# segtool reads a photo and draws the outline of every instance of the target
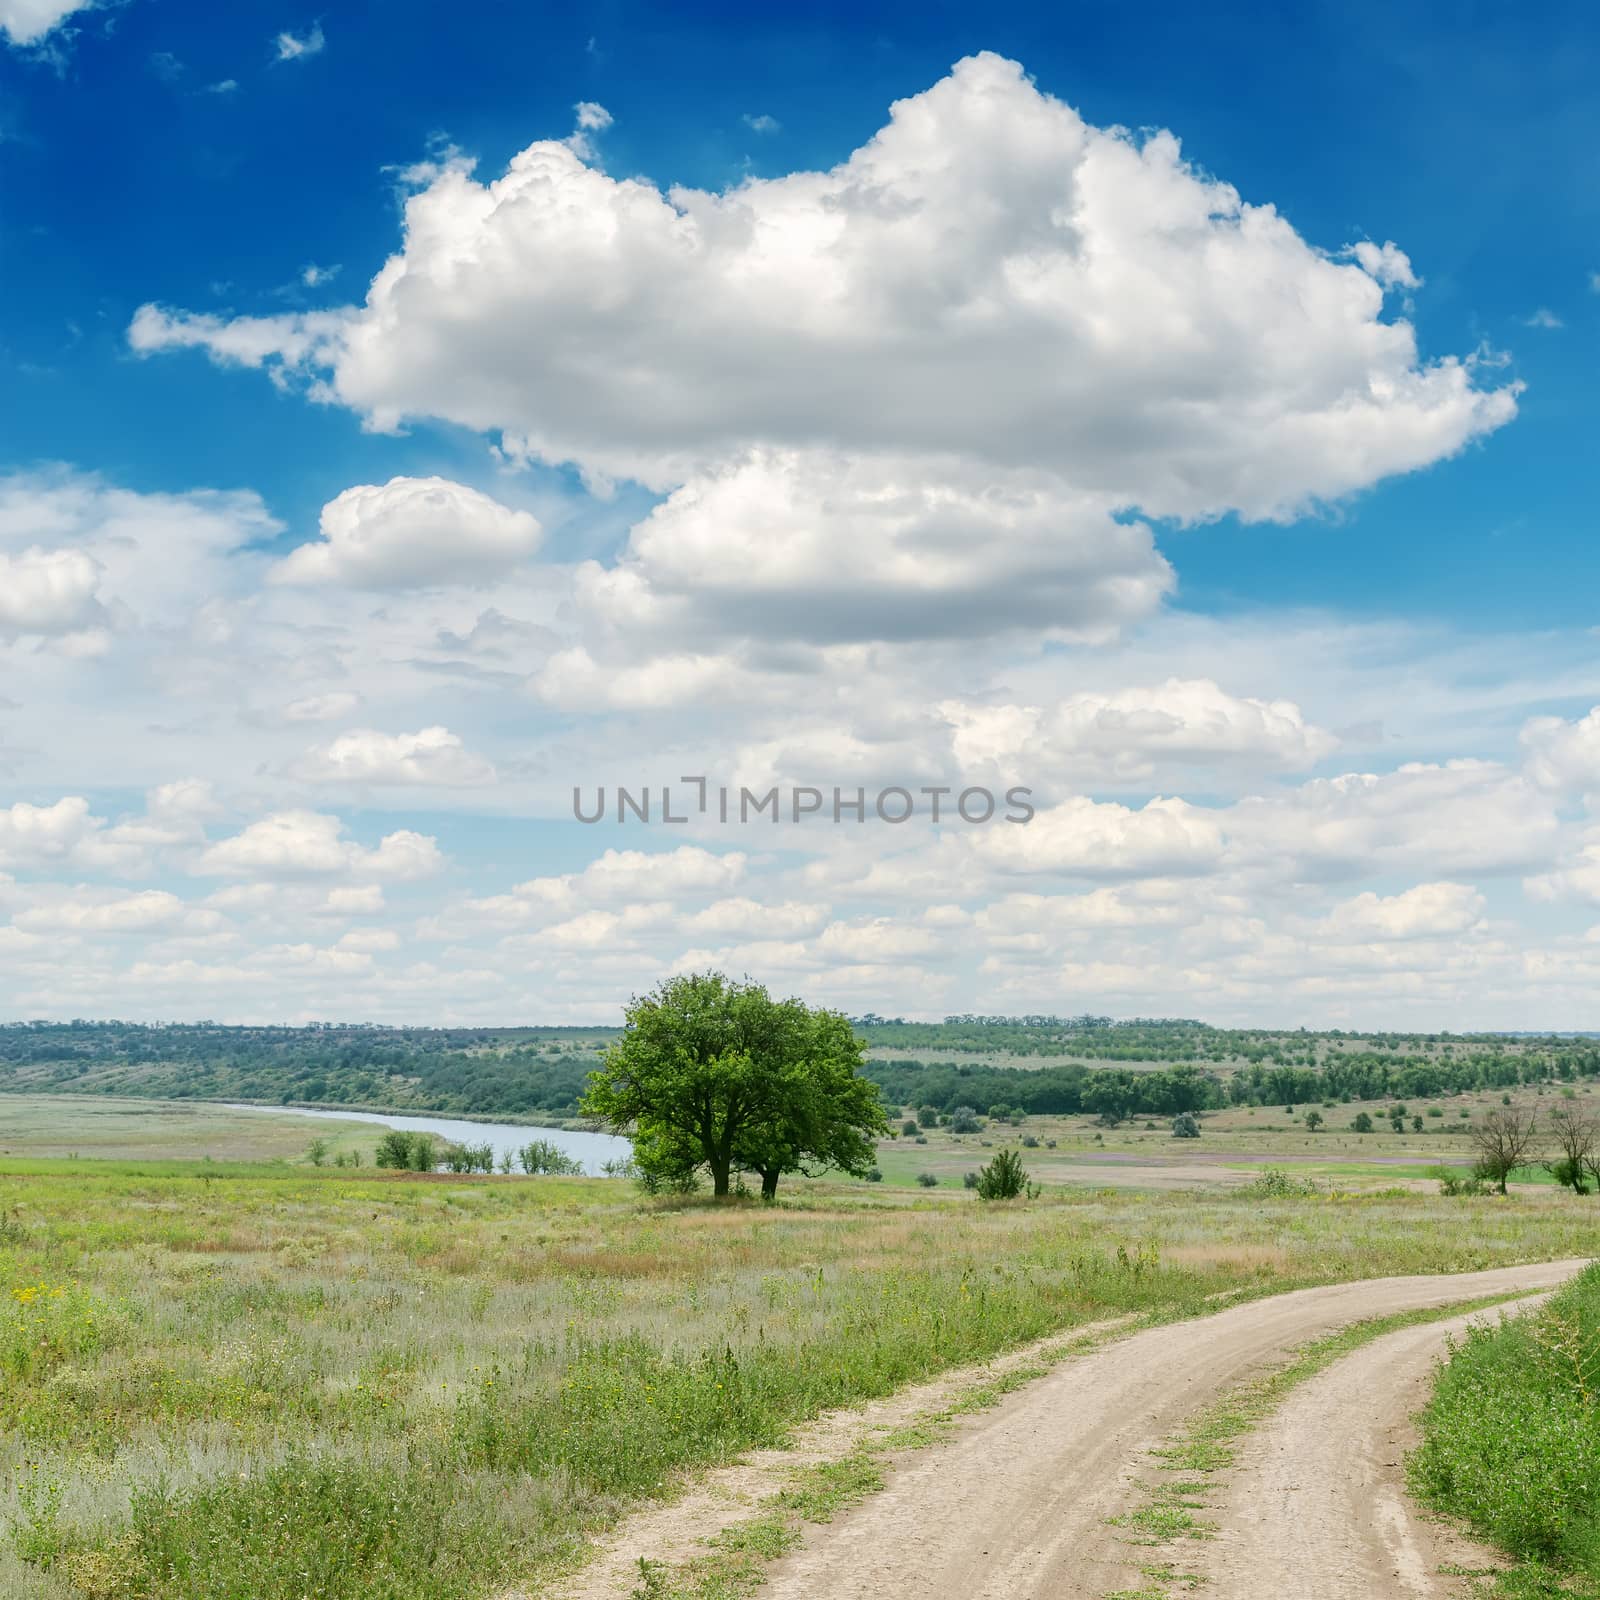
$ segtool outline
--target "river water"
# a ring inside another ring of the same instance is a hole
[[[491,1144],[497,1159],[506,1151],[514,1155],[523,1146],[542,1139],[583,1162],[585,1171],[598,1176],[605,1161],[629,1159],[633,1149],[628,1139],[612,1135],[506,1123],[472,1121],[425,1114],[400,1114],[383,1111],[345,1111],[245,1105],[240,1104],[229,1107],[236,1110],[319,1119],[355,1121],[398,1129],[431,1133],[440,1139],[464,1145]]]

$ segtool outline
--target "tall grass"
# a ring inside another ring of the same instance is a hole
[[[1473,1329],[1453,1347],[1422,1418],[1423,1440],[1408,1464],[1413,1489],[1432,1506],[1465,1518],[1475,1530],[1528,1564],[1503,1582],[1505,1593],[1532,1595],[1600,1592],[1600,1266],[1590,1266],[1537,1311]]]
[[[845,1186],[803,1189],[779,1208],[642,1200],[623,1184],[581,1179],[512,1180],[332,1174],[183,1178],[74,1166],[0,1177],[0,1301],[30,1318],[0,1328],[0,1593],[30,1600],[349,1600],[409,1596],[475,1600],[507,1579],[557,1568],[631,1500],[658,1492],[680,1469],[779,1441],[798,1421],[1055,1330],[1121,1312],[1179,1315],[1205,1308],[1211,1297],[1391,1271],[1458,1270],[1582,1252],[1588,1213],[1543,1197],[1472,1208],[1422,1195],[1276,1197],[1081,1193],[1026,1206],[977,1206],[961,1193],[926,1200]]]

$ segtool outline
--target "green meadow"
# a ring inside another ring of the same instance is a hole
[[[622,1180],[386,1174],[273,1162],[79,1159],[0,1155],[0,1593],[37,1600],[411,1600],[473,1600],[562,1571],[634,1501],[670,1492],[686,1473],[780,1439],[809,1416],[1109,1314],[1161,1319],[1288,1287],[1396,1272],[1447,1272],[1585,1253],[1596,1204],[1548,1188],[1518,1188],[1508,1200],[1442,1198],[1430,1184],[1315,1182],[1309,1193],[1243,1173],[1227,1186],[1172,1189],[1053,1183],[1033,1203],[985,1205],[957,1185],[799,1182],[776,1204],[647,1198]]]

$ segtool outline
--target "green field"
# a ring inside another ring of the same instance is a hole
[[[1110,1313],[1181,1317],[1226,1297],[1396,1271],[1453,1271],[1585,1252],[1593,1238],[1591,1202],[1531,1187],[1506,1200],[1454,1200],[1381,1182],[1383,1168],[1292,1198],[1230,1170],[1231,1188],[1054,1186],[1033,1204],[984,1205],[955,1185],[928,1192],[898,1184],[802,1182],[778,1205],[647,1200],[620,1180],[414,1177],[294,1166],[54,1160],[0,1155],[0,1524],[0,1593],[38,1600],[267,1600],[489,1597],[506,1581],[556,1572],[632,1501],[664,1492],[684,1469],[779,1440],[803,1418]],[[237,1128],[190,1106],[217,1139],[267,1137],[264,1117]],[[172,1153],[130,1114],[129,1134],[154,1156]],[[32,1140],[61,1136],[40,1105]]]

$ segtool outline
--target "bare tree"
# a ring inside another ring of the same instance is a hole
[[[1470,1127],[1470,1137],[1477,1154],[1477,1168],[1482,1175],[1495,1181],[1501,1194],[1507,1194],[1507,1178],[1513,1170],[1528,1163],[1533,1156],[1537,1134],[1537,1120],[1534,1111],[1512,1107],[1491,1112]]]
[[[1600,1163],[1600,1126],[1592,1114],[1576,1104],[1559,1103],[1547,1116],[1548,1129],[1555,1146],[1555,1154],[1543,1164],[1557,1182],[1572,1188],[1579,1195],[1587,1193],[1586,1180]]]

